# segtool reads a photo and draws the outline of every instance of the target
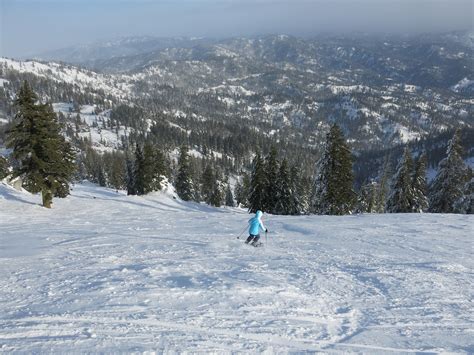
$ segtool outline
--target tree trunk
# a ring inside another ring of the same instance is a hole
[[[47,208],[51,208],[53,196],[52,191],[48,189],[44,189],[46,190],[42,190],[42,196],[43,206]]]

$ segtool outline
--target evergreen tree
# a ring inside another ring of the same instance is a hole
[[[350,213],[353,207],[355,200],[355,194],[352,188],[354,178],[352,170],[352,164],[353,158],[349,148],[345,141],[344,136],[340,128],[335,123],[327,134],[326,139],[325,149],[321,158],[318,163],[318,173],[316,178],[313,196],[312,208],[313,212],[320,214],[341,215]]]
[[[440,213],[454,213],[454,203],[463,197],[465,183],[468,181],[468,170],[462,158],[462,148],[460,142],[460,130],[458,129],[449,143],[447,151],[447,157],[439,163],[437,174],[430,186],[429,207],[429,212]]]
[[[201,197],[207,204],[211,204],[211,201],[216,187],[216,178],[213,170],[211,165],[207,164],[201,176]]]
[[[248,199],[249,193],[250,179],[248,174],[244,172],[242,174],[242,182],[238,181],[237,182],[234,189],[234,194],[237,205],[237,206],[242,207],[248,207],[248,202],[247,197]]]
[[[380,211],[378,205],[379,201],[378,200],[380,190],[380,186],[376,181],[372,181],[371,186],[370,197],[368,205],[368,213],[380,213]],[[382,212],[384,212],[383,209]]]
[[[413,185],[413,160],[410,152],[407,146],[404,151],[404,154],[398,165],[397,170],[392,182],[391,191],[387,203],[387,211],[390,213],[408,213],[413,211],[412,207],[415,196]]]
[[[234,199],[230,185],[231,184],[227,184],[227,186],[225,198],[225,205],[229,207],[233,207],[235,206],[234,201]]]
[[[291,187],[290,172],[288,166],[287,160],[285,158],[281,163],[277,179],[275,182],[276,197],[275,201],[276,201],[273,213],[278,214],[287,215],[291,214],[295,214],[296,206],[294,206],[295,201],[293,197],[295,194]]]
[[[178,162],[178,172],[175,183],[176,192],[181,199],[185,201],[189,201],[192,200],[195,194],[192,177],[192,173],[189,160],[188,150],[186,146],[182,146],[180,150],[180,156]]]
[[[305,190],[300,177],[299,170],[296,166],[292,166],[290,170],[290,188],[292,192],[290,205],[289,214],[294,215],[298,215],[304,212],[306,202],[307,198],[307,194]]]
[[[9,172],[9,168],[7,159],[5,157],[1,156],[0,157],[0,180],[1,180],[8,176]]]
[[[300,205],[300,211],[296,214],[302,214],[310,213],[311,209],[311,199],[313,191],[314,183],[310,177],[306,176],[303,176],[298,179],[297,183],[298,185],[297,190],[297,194]],[[295,166],[293,169],[297,169]]]
[[[245,203],[247,197],[243,190],[243,184],[239,181],[237,181],[235,186],[234,189],[234,193],[237,205],[239,207]]]
[[[127,191],[127,195],[137,195],[135,179],[135,170],[133,161],[129,158],[126,159],[127,179],[126,183]]]
[[[374,213],[386,213],[386,205],[388,196],[390,192],[390,179],[394,174],[391,162],[390,161],[390,156],[386,156],[384,162],[379,184],[378,185],[378,189],[374,209]]]
[[[368,209],[368,202],[369,196],[370,186],[371,185],[367,184],[361,187],[357,198],[357,202],[355,207],[355,211],[358,213],[367,213]]]
[[[141,147],[137,143],[135,151],[134,168],[133,172],[135,187],[134,185],[134,189],[137,195],[145,195],[145,161],[143,151]]]
[[[219,178],[216,178],[216,182],[214,186],[213,192],[211,196],[210,203],[212,206],[219,207],[223,205],[224,203],[225,196],[224,191],[224,187]]]
[[[455,202],[454,207],[454,212],[464,214],[474,214],[474,176],[469,182],[465,184],[464,192],[462,197]]]
[[[164,160],[164,155],[157,149],[151,144],[147,142],[144,146],[143,153],[143,168],[141,169],[143,172],[144,189],[144,193],[146,194],[153,191],[157,191],[161,190],[161,186],[162,178],[165,173]]]
[[[265,186],[264,193],[264,204],[263,209],[270,213],[277,213],[277,199],[278,201],[276,183],[278,178],[279,164],[277,157],[277,151],[275,147],[272,147],[268,156],[266,157],[264,165]]]
[[[263,210],[266,202],[265,197],[266,188],[267,184],[264,169],[264,165],[263,160],[259,152],[257,152],[253,162],[252,170],[250,180],[248,200],[249,208],[249,212],[255,213],[258,210]]]
[[[110,161],[107,166],[110,186],[118,190],[126,187],[127,179],[127,173],[126,160],[125,155],[121,152],[113,152],[110,156]]]
[[[81,177],[97,184],[98,178],[98,174],[99,168],[101,164],[100,157],[98,153],[90,147],[88,146],[85,150],[80,156],[80,164]]]
[[[53,196],[64,197],[69,194],[69,186],[75,171],[75,155],[71,146],[61,134],[61,129],[56,116],[50,105],[36,103],[38,98],[25,80],[18,94],[14,106],[17,111],[13,128],[8,133],[6,146],[13,149],[12,156],[18,163],[13,172],[13,177],[20,176],[26,189],[33,193],[42,192],[43,207],[51,208]]]
[[[358,198],[356,211],[360,213],[377,213],[378,211],[377,206],[380,188],[377,182],[373,181],[361,187]]]
[[[102,165],[100,165],[98,171],[98,182],[99,186],[104,187],[108,186],[107,185],[107,181],[106,174],[104,170],[104,166]]]
[[[422,154],[417,160],[415,166],[415,171],[413,177],[413,190],[414,196],[412,204],[412,212],[422,212],[427,210],[428,206],[428,193],[426,173],[427,161],[426,154]]]
[[[250,194],[251,182],[250,175],[246,173],[244,173],[242,179],[242,196],[243,198],[241,203],[243,207],[249,208],[249,198]]]

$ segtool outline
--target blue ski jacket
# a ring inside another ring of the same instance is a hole
[[[263,231],[266,231],[266,227],[262,224],[261,218],[263,214],[259,209],[256,213],[255,217],[252,218],[248,221],[249,225],[249,234],[254,235],[259,235],[259,231],[260,227]]]

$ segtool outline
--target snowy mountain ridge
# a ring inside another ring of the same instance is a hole
[[[79,146],[90,144],[99,151],[123,150],[137,137],[150,136],[169,152],[185,142],[201,157],[210,152],[228,162],[235,161],[248,165],[255,151],[255,141],[263,147],[274,145],[285,146],[285,154],[298,160],[311,173],[325,135],[331,125],[336,122],[342,129],[355,154],[362,159],[376,151],[380,156],[405,144],[420,145],[414,149],[420,151],[427,140],[435,152],[428,152],[431,167],[435,167],[444,154],[446,143],[455,128],[463,127],[466,158],[473,157],[474,149],[469,142],[474,130],[472,84],[474,74],[469,62],[472,51],[459,34],[405,38],[393,37],[381,38],[332,36],[308,39],[285,36],[262,36],[253,38],[207,39],[159,39],[159,48],[134,47],[139,53],[117,56],[111,52],[95,63],[94,70],[59,63],[0,59],[0,124],[4,125],[13,118],[12,103],[22,80],[28,80],[43,101],[52,102],[56,111],[62,114],[61,119],[70,140],[81,139]],[[149,38],[133,39],[100,44],[112,48],[156,41]],[[363,169],[358,184],[376,177],[368,175],[379,170],[382,159],[378,157],[378,166]],[[0,145],[3,131],[0,126]]]
[[[40,62],[32,60],[22,61],[0,57],[0,66],[5,71],[15,71],[19,73],[25,73],[50,80],[59,83],[64,83],[78,86],[83,90],[90,89],[101,90],[120,99],[125,99],[133,94],[129,87],[129,83],[132,79],[126,75],[115,76],[105,75],[92,71],[74,66],[51,62]],[[3,79],[2,83],[4,87],[8,79]]]
[[[341,103],[335,103],[334,108],[356,123],[365,118],[370,118],[374,122],[365,127],[359,125],[358,134],[376,133],[371,138],[367,136],[367,140],[381,141],[380,134],[396,137],[401,142],[406,142],[426,134],[427,123],[430,119],[431,112],[440,112],[466,119],[463,124],[472,125],[467,108],[456,109],[451,105],[440,103],[433,104],[429,101],[417,104],[417,112],[410,113],[410,118],[418,119],[421,131],[410,134],[405,133],[413,130],[401,122],[391,123],[393,116],[402,111],[399,101],[393,95],[400,91],[408,93],[415,92],[416,87],[407,85],[391,85],[383,91],[362,85],[347,85],[319,84],[312,89],[324,95],[329,90],[333,95],[341,97]],[[64,83],[79,87],[79,91],[103,92],[103,97],[112,96],[119,102],[129,102],[138,97],[146,96],[148,92],[139,92],[141,86],[147,81],[149,86],[154,82],[164,86],[173,75],[172,71],[157,65],[147,68],[142,72],[130,74],[102,74],[68,65],[53,63],[44,63],[33,61],[17,61],[5,58],[0,58],[0,65],[5,72],[10,71],[29,74],[59,83]],[[201,87],[196,88],[196,94],[205,93],[214,93],[219,101],[223,102],[227,107],[237,109],[244,108],[244,115],[253,115],[261,113],[261,108],[252,105],[247,98],[261,93],[254,91],[255,87],[240,84],[246,78],[237,78],[233,77],[217,86]],[[283,106],[269,98],[264,101],[264,112],[271,112],[272,121],[278,125],[279,121],[287,125],[297,125],[324,111],[327,106],[324,102],[309,103],[302,107],[289,100]],[[386,114],[382,114],[367,107],[361,106],[361,102],[353,97],[360,94],[383,97],[382,107]],[[471,85],[471,80],[465,78],[453,87],[454,91],[459,92],[467,90]],[[202,63],[190,64],[198,66],[198,72],[202,70]],[[257,78],[263,74],[252,74],[249,79]],[[7,78],[2,78],[2,86],[9,82]],[[337,119],[332,112],[330,119]],[[444,107],[441,112],[436,105]],[[175,110],[181,109],[176,106]]]

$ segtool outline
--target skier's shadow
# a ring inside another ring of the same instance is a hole
[[[286,231],[299,233],[305,235],[310,235],[315,234],[315,231],[297,226],[292,224],[285,223],[281,223],[282,229],[286,230]]]

